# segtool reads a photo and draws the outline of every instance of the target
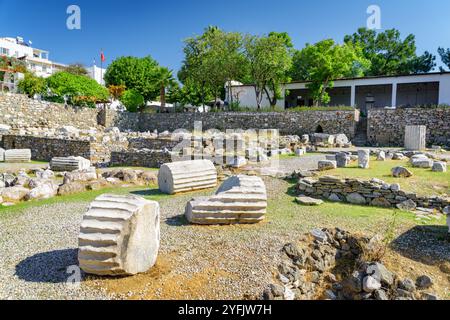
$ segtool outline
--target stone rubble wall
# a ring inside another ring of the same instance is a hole
[[[428,146],[434,145],[438,145],[450,147],[450,108],[435,108],[431,109],[417,108],[402,109],[390,110],[385,109],[377,110],[370,110],[368,114],[368,124],[367,133],[368,141],[371,145],[388,146],[393,146],[404,147],[405,127],[409,125],[423,125],[427,127],[426,141]]]
[[[130,148],[139,149],[162,150],[165,148],[169,150],[171,150],[179,144],[180,142],[179,140],[165,139],[155,138],[157,139],[149,138],[130,138],[129,141],[129,146]]]
[[[159,168],[163,164],[172,162],[170,152],[166,152],[158,150],[131,150],[127,151],[113,151],[111,154],[111,159],[110,164],[113,166],[127,166],[140,167]]]
[[[416,203],[417,207],[442,210],[450,204],[448,200],[438,197],[428,197],[420,196],[414,193],[409,193],[401,190],[397,190],[391,186],[375,181],[365,181],[357,179],[340,179],[335,177],[325,176],[316,180],[307,178],[300,180],[297,186],[298,190],[302,193],[309,196],[323,198],[328,200],[331,197],[337,200],[336,195],[342,202],[350,202],[348,196],[355,198],[355,193],[357,198],[362,199],[359,196],[363,197],[366,205],[370,205],[388,207],[397,207],[395,206],[410,199]]]

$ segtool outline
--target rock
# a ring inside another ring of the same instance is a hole
[[[138,175],[138,178],[148,185],[149,184],[156,184],[158,180],[156,173],[148,171],[144,171]]]
[[[30,162],[31,160],[31,150],[29,149],[12,149],[10,150],[6,150],[4,154],[4,161],[8,163],[15,163]]]
[[[234,157],[228,165],[232,166],[234,168],[240,168],[244,166],[248,163],[246,158],[241,156],[239,157]]]
[[[44,179],[44,180],[53,178],[55,175],[53,171],[48,169],[40,171],[36,171],[36,177],[39,179]]]
[[[209,160],[193,160],[191,161],[187,161],[175,162],[162,165],[158,174],[158,185],[161,192],[168,194],[172,194],[209,188],[214,188],[217,184],[217,172],[213,163]]]
[[[413,158],[411,163],[413,167],[418,168],[432,168],[433,164],[434,163],[432,159],[426,158],[428,157],[422,156],[424,157]]]
[[[68,172],[64,175],[63,184],[65,184],[78,181],[81,182],[86,182],[90,181],[95,180],[98,178],[95,168],[92,167],[86,170],[78,170],[70,172]]]
[[[440,266],[440,269],[442,272],[450,275],[450,261],[445,261],[447,262],[443,262]]]
[[[306,154],[306,149],[304,148],[298,148],[295,150],[295,154],[298,156],[302,156]]]
[[[117,127],[109,127],[105,129],[105,133],[121,134],[120,133],[120,129]]]
[[[309,206],[316,206],[320,205],[324,203],[323,201],[319,199],[315,199],[310,197],[305,196],[301,196],[296,198],[296,202],[299,204]]]
[[[417,289],[416,288],[414,281],[408,278],[405,279],[399,282],[399,288],[405,290],[409,292],[413,292]]]
[[[394,153],[392,157],[392,160],[403,160],[405,159],[405,155],[401,153]]]
[[[159,204],[134,195],[117,195],[105,194],[96,198],[90,205],[88,211],[84,214],[78,239],[79,243],[79,250],[78,257],[80,268],[87,273],[91,274],[116,276],[121,275],[132,275],[148,271],[155,264],[160,244],[160,214]]]
[[[348,144],[350,142],[348,138],[345,134],[336,134],[338,135],[334,135],[334,143],[342,146]]]
[[[375,278],[371,276],[365,276],[363,280],[363,290],[368,293],[372,293],[374,291],[381,289],[381,283]]]
[[[323,243],[327,242],[327,238],[328,238],[325,232],[320,229],[313,229],[310,233],[317,242]]]
[[[72,182],[66,183],[60,186],[59,187],[57,193],[60,197],[61,196],[78,193],[85,191],[86,191],[86,186],[82,183],[78,181],[76,181]]]
[[[402,177],[403,178],[407,178],[413,176],[413,173],[406,168],[404,167],[398,166],[400,167],[393,167],[391,171],[393,176],[398,178]]]
[[[432,171],[435,172],[447,172],[447,164],[444,162],[434,162],[432,167]]]
[[[383,290],[377,290],[374,292],[374,296],[376,300],[389,300],[389,299],[385,291]]]
[[[390,190],[396,192],[400,191],[401,189],[400,185],[398,184],[391,184],[390,186]]]
[[[421,275],[423,276],[418,277],[416,281],[416,285],[417,289],[422,290],[428,289],[429,288],[433,286],[433,282],[431,278],[430,277],[426,275]]]
[[[325,293],[325,298],[331,300],[337,300],[337,297],[335,293],[331,290],[326,290]]]
[[[421,297],[423,300],[427,300],[431,301],[436,300],[440,300],[438,296],[439,295],[428,293],[421,293]]]
[[[11,129],[11,126],[4,124],[0,124],[0,135],[4,135],[8,134]]]
[[[228,178],[220,187],[214,196],[208,197],[201,197],[195,198],[188,202],[185,211],[185,216],[190,223],[199,224],[224,224],[247,223],[257,223],[264,220],[267,208],[267,197],[265,184],[260,177],[254,176],[239,175]]]
[[[388,287],[392,286],[394,282],[394,277],[393,273],[388,270],[383,264],[377,262],[372,264],[371,264],[367,267],[366,272],[366,273],[379,281],[384,285]]]
[[[336,161],[328,160],[320,160],[318,163],[318,170],[321,171],[332,170],[337,168],[337,163]]]
[[[358,164],[359,168],[366,169],[368,169],[370,166],[370,151],[368,150],[358,150]]]
[[[70,137],[78,137],[80,132],[80,130],[72,126],[64,126],[59,128],[58,127],[57,131],[59,134]]]
[[[362,205],[366,204],[366,200],[365,199],[361,194],[357,193],[351,193],[346,196],[347,203],[348,202],[352,204]]]
[[[276,297],[280,297],[284,296],[284,287],[280,285],[276,284],[271,284],[270,286],[269,284],[269,289],[273,296]]]
[[[2,148],[0,148],[0,162],[3,162],[4,160],[4,156],[5,150]]]
[[[56,196],[58,190],[58,186],[56,185],[51,181],[47,181],[46,183],[41,184],[35,188],[30,191],[26,196],[25,198],[26,200],[47,199]]]
[[[335,140],[335,137],[332,135],[321,133],[315,133],[311,136],[313,144],[321,144],[330,145],[334,144]]]
[[[91,166],[91,162],[88,160],[82,157],[53,157],[50,163],[50,166],[53,171],[57,171],[62,172],[66,171],[85,170],[89,169]]]
[[[351,276],[345,280],[344,281],[343,285],[345,290],[351,293],[358,293],[362,291],[363,289],[363,274],[362,272],[354,271]]]
[[[337,194],[333,193],[329,196],[328,200],[332,202],[342,202],[342,200]]]
[[[373,206],[387,208],[391,207],[391,203],[385,198],[384,197],[380,197],[372,200],[371,205]]]
[[[417,205],[413,200],[409,199],[407,200],[397,204],[396,207],[401,210],[406,211],[412,211],[416,209]]]
[[[384,151],[380,151],[377,155],[377,161],[385,161],[386,159],[386,153]]]
[[[12,186],[14,187],[9,187],[5,188],[2,190],[0,195],[2,196],[4,202],[11,202],[9,201],[15,202],[23,200],[30,190],[21,186]]]
[[[348,154],[344,152],[339,152],[341,153],[337,153],[336,156],[337,167],[342,168],[343,168],[347,167],[351,160],[349,155]]]

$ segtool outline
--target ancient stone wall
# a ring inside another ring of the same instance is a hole
[[[80,156],[90,160],[91,158],[91,146],[89,141],[49,138],[29,136],[4,135],[2,139],[4,148],[7,149],[31,149],[32,155],[32,160],[45,161],[50,161],[53,157],[57,157]]]
[[[24,95],[14,94],[0,94],[0,124],[5,124],[10,126],[14,130],[32,128],[58,128],[64,126],[73,126],[82,129],[97,128],[97,110],[90,108],[83,108],[68,106],[61,104],[35,100],[31,99]]]
[[[181,142],[179,140],[163,139],[158,138],[154,139],[148,138],[130,138],[129,141],[129,148],[140,149],[161,150],[165,148],[169,150],[171,150]]]
[[[171,156],[169,152],[165,152],[160,150],[128,150],[130,151],[114,152],[111,153],[111,166],[125,166],[142,167],[159,168],[162,164],[171,162]]]
[[[409,200],[413,201],[417,207],[442,210],[450,204],[449,201],[439,197],[431,197],[421,196],[414,193],[407,192],[400,190],[399,185],[389,185],[380,180],[365,181],[357,179],[342,179],[335,177],[325,176],[316,180],[308,178],[299,180],[297,187],[300,193],[310,196],[322,198],[333,201],[340,201],[363,205],[369,205],[383,207],[396,207],[397,205]]]
[[[403,147],[405,134],[405,127],[409,125],[423,125],[427,127],[426,141],[428,146],[433,145],[450,146],[450,108],[435,108],[431,109],[419,108],[410,108],[406,109],[386,110],[385,109],[377,110],[370,110],[368,114],[368,127],[367,131],[368,141],[371,145],[388,146],[398,146]]]

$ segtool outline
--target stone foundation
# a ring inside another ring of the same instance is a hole
[[[111,160],[110,164],[113,166],[127,166],[140,167],[159,168],[162,164],[171,162],[171,153],[159,150],[128,150],[130,151],[116,152],[111,152]]]

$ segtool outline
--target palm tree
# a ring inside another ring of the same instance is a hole
[[[160,110],[165,107],[166,101],[166,88],[174,84],[175,80],[173,76],[173,71],[165,67],[160,67],[157,76],[157,83],[160,89],[160,96],[161,108]]]

